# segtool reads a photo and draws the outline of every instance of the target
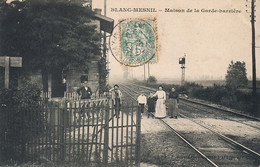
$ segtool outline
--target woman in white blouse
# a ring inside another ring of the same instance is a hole
[[[159,86],[159,90],[153,95],[153,97],[157,97],[156,105],[155,110],[155,117],[159,118],[163,118],[166,117],[166,107],[165,103],[166,99],[166,95],[165,91],[162,90],[162,86]]]

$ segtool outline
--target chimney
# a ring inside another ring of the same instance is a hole
[[[102,9],[96,8],[94,10],[95,15],[96,14],[101,15]]]

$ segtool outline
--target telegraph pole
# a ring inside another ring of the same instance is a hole
[[[106,33],[104,30],[103,35],[103,55],[106,60],[106,48],[107,50],[106,45]],[[106,16],[106,0],[104,0],[104,16]]]
[[[104,16],[106,16],[106,0],[104,0]]]
[[[150,76],[150,67],[149,64],[151,63],[148,63],[148,79]]]
[[[252,35],[252,67],[253,83],[253,95],[256,95],[256,67],[255,60],[256,62],[255,57],[255,0],[251,0],[251,19]]]
[[[144,67],[144,82],[146,79],[146,75],[145,64],[143,65]]]
[[[107,51],[106,37],[106,33],[104,30],[103,35],[103,52],[104,60],[107,62],[108,62]],[[106,16],[106,0],[104,0],[104,16]],[[106,84],[110,83],[109,82],[109,73],[108,73],[106,81],[108,82]],[[106,64],[106,68],[108,71],[108,67],[109,68],[107,63]]]

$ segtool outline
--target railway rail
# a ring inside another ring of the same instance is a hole
[[[232,121],[238,122],[240,123],[254,128],[260,130],[260,127],[256,125],[248,123],[246,123],[250,120],[254,121],[258,121],[258,118],[252,118],[247,116],[247,117],[241,116],[237,114],[226,112],[223,113],[223,111],[216,108],[212,108],[211,106],[209,110],[208,106],[200,105],[200,104],[198,105],[192,101],[184,102],[186,101],[182,101],[181,100],[180,105],[193,109],[193,111],[197,111],[201,113],[201,114],[205,114],[206,113],[212,115],[216,117],[220,117],[224,119],[226,119]]]
[[[260,118],[255,117],[250,115],[238,112],[230,110],[231,109],[226,109],[216,106],[211,106],[213,105],[203,103],[198,101],[185,98],[181,97],[180,96],[180,100],[194,104],[195,104],[207,107],[215,110],[219,110],[225,112],[234,114],[240,116],[254,120],[259,121],[260,121]],[[150,91],[157,91],[157,89],[152,88],[140,85],[139,85],[132,83],[128,83],[128,85],[136,86],[137,87]]]
[[[219,140],[220,137],[223,141],[230,143],[229,144],[234,147],[239,148],[241,154],[245,153],[246,154],[250,154],[251,159],[256,159],[257,161],[260,157],[260,154],[257,152],[230,138],[206,126],[201,124],[201,122],[193,120],[193,119],[183,114],[180,115],[184,118],[185,118],[206,129],[211,133],[212,137],[214,134],[215,138],[219,138],[215,140]],[[192,139],[193,138],[189,136],[187,140],[187,135],[183,135],[171,126],[170,126],[168,122],[162,119],[160,119],[161,122],[184,141],[204,158],[213,166],[219,166],[208,157],[212,157],[212,152],[207,152],[207,156],[201,152],[199,148],[199,144],[196,148],[196,141]],[[140,90],[144,91],[145,89],[147,92],[154,91],[156,90],[154,89],[134,84],[130,84],[124,85],[123,83],[122,88],[123,86],[123,91],[125,92],[134,99],[136,100],[138,94],[140,94]],[[232,114],[234,114],[242,116],[251,119],[258,120],[253,117],[246,115],[238,113],[233,113],[232,111]],[[186,100],[187,102],[187,99],[180,99],[184,101]],[[215,107],[214,107],[214,109],[219,109]],[[203,106],[207,106],[209,105],[205,105]],[[192,101],[190,100],[188,100],[188,101]],[[229,112],[226,110],[225,110],[225,111]],[[257,163],[259,163],[258,160]],[[138,90],[133,90],[136,89]],[[231,148],[234,149],[236,148]],[[246,156],[248,155],[243,155]]]
[[[211,160],[195,147],[187,140],[176,130],[166,123],[164,120],[160,119],[160,120],[170,131],[176,135],[183,141],[188,145],[202,157],[210,164],[213,166],[217,167],[217,165]],[[129,89],[126,87],[121,85],[121,90],[129,95],[132,99],[132,100],[136,100],[136,97],[134,96],[139,94],[137,93],[139,92],[133,91],[131,92],[136,94],[135,95],[132,95],[134,94],[129,93]],[[147,110],[146,106],[145,109]],[[122,88],[123,86],[123,90]]]
[[[213,106],[209,104],[207,104],[191,99],[180,97],[180,104],[181,104],[186,107],[190,107],[190,108],[199,110],[200,111],[206,112],[206,113],[214,115],[218,117],[222,117],[223,119],[227,119],[233,121],[239,122],[240,123],[254,128],[260,130],[260,118],[254,117],[253,116],[238,112],[233,111],[230,109],[225,109],[217,106]],[[129,84],[149,91],[156,91],[156,89],[151,88],[139,85],[133,84]],[[251,123],[247,123],[250,121],[255,121],[259,122],[259,123],[255,125]]]

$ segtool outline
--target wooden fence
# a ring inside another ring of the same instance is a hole
[[[81,96],[76,92],[66,92],[65,90],[64,95],[64,99],[72,101],[77,101],[81,100]],[[100,95],[99,96],[98,91],[94,92],[93,93],[91,99],[97,99],[97,100],[101,98],[105,98],[105,95]]]
[[[48,91],[50,92],[44,92],[42,91],[40,96],[42,100],[47,101],[50,99],[51,99],[52,95],[52,92]]]
[[[1,107],[0,114],[0,144],[1,148],[0,153],[0,161],[9,160],[40,162],[50,161],[59,162],[77,162],[89,164],[93,164],[96,166],[107,166],[111,164],[114,166],[139,166],[140,162],[140,135],[141,115],[137,110],[137,106],[132,104],[123,103],[121,109],[120,118],[116,118],[115,109],[111,100],[101,99],[100,100],[76,101],[50,102],[44,105],[38,106],[31,106],[27,108],[16,107],[16,108],[5,106]]]
[[[72,92],[70,93],[65,91],[64,94],[64,98],[67,99],[76,101],[80,100],[80,97],[78,93],[76,92]]]

